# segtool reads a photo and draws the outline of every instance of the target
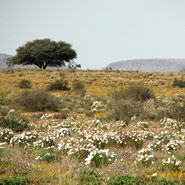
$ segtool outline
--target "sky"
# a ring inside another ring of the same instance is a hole
[[[18,47],[23,46],[26,42],[39,39],[49,38],[56,41],[64,41],[72,44],[72,48],[77,52],[78,57],[74,61],[81,64],[82,69],[101,69],[110,63],[124,60],[150,58],[185,58],[185,0],[0,0],[0,53],[15,55]]]

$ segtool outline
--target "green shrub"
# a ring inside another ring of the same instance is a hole
[[[26,177],[20,177],[22,176],[18,177],[15,176],[11,177],[0,177],[0,185],[27,185],[31,183],[29,179]]]
[[[3,117],[0,117],[0,126],[11,129],[13,131],[17,132],[21,132],[28,128],[29,128],[28,121],[26,119],[19,116],[15,113],[11,113],[9,116],[5,117],[1,116]]]
[[[120,175],[116,177],[111,177],[109,181],[108,180],[108,185],[142,185],[147,184],[142,180],[141,180],[136,177],[126,174],[124,175]]]
[[[106,166],[113,163],[115,161],[115,157],[112,157],[108,156],[104,153],[98,153],[96,154],[95,154],[91,160],[91,166],[98,168],[104,166]]]
[[[19,85],[20,88],[27,89],[31,88],[32,84],[31,86],[31,81],[26,79],[24,79],[20,81],[18,85]]]
[[[132,117],[139,117],[143,112],[143,104],[139,102],[134,102],[130,100],[126,100],[124,99],[120,100],[114,99],[112,101],[112,107],[113,111],[110,116],[113,119],[119,120],[123,120],[127,122],[129,122],[130,121]]]
[[[112,114],[109,117],[113,119],[119,120],[130,121],[133,117],[141,119],[145,119],[146,117],[146,111],[144,111],[144,102],[147,100],[155,97],[152,91],[147,87],[142,84],[135,84],[137,83],[133,84],[124,89],[122,88],[119,90],[112,93],[112,96],[111,107],[113,110]]]
[[[3,106],[7,105],[6,96],[5,95],[1,95],[0,98],[0,105],[4,105]]]
[[[181,80],[179,80],[175,79],[172,86],[174,87],[185,88],[185,81]]]
[[[56,80],[56,81],[51,83],[48,87],[49,92],[50,91],[56,90],[60,90],[67,91],[71,89],[68,87],[68,81],[67,80],[59,79],[60,80]]]
[[[147,100],[155,97],[153,93],[149,88],[142,84],[138,84],[137,83],[129,85],[126,89],[123,89],[123,88],[116,92],[115,91],[113,95],[114,99],[120,100],[118,99],[130,99],[134,101],[139,101],[143,102]]]
[[[84,96],[86,92],[85,87],[85,86],[82,81],[76,80],[72,82],[72,91],[76,93],[75,94],[79,95]]]
[[[38,161],[38,159],[41,161],[49,163],[53,162],[60,159],[60,157],[55,154],[54,153],[53,149],[44,149],[42,148],[35,151],[35,159],[36,157]]]
[[[55,161],[59,158],[55,155],[51,154],[52,155],[46,155],[42,157],[42,161],[44,161],[48,163],[50,163]]]
[[[93,171],[94,170],[90,170],[86,171],[88,170],[84,170],[80,172],[79,179],[79,185],[101,185],[102,179],[99,174]]]
[[[174,119],[179,120],[184,120],[185,122],[185,97],[183,96],[180,97],[160,99],[157,99],[155,103],[155,106],[157,110],[156,112],[157,114],[157,118],[160,119],[164,118],[165,117]]]
[[[0,115],[2,116],[6,116],[8,114],[9,110],[8,108],[0,108]]]
[[[58,105],[59,107],[58,100],[55,96],[50,94],[45,91],[41,90],[35,90],[33,91],[26,91],[17,96],[17,97],[15,100],[15,105],[19,107],[21,109],[25,111],[33,111],[31,112],[40,111],[49,111],[47,110],[54,111],[58,111]]]

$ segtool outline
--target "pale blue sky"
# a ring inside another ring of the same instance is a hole
[[[16,54],[16,49],[29,41],[36,39],[50,38],[56,41],[62,40],[71,43],[79,56],[75,61],[81,64],[83,69],[100,69],[112,62],[129,59],[152,58],[185,58],[185,0],[0,0],[0,53],[12,54]]]

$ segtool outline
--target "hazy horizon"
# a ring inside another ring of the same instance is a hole
[[[15,55],[17,48],[23,45],[28,41],[38,39],[49,38],[56,41],[62,40],[72,44],[78,55],[77,59],[73,60],[82,65],[82,69],[101,69],[110,63],[125,60],[136,59],[155,58],[159,59],[164,58],[185,58],[185,1],[183,0],[132,0],[55,0],[51,1],[47,0],[34,0],[30,1],[18,0],[0,0],[0,22],[1,26],[0,33],[0,53]]]

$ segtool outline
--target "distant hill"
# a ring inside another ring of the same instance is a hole
[[[106,66],[104,69],[108,69],[111,68],[114,70],[122,70],[129,71],[129,70],[133,71],[152,72],[177,72],[184,71],[185,69],[185,59],[138,59],[134,60],[128,60],[117,62],[112,63]]]
[[[6,61],[7,63],[7,59],[12,57],[12,55],[2,54],[0,52],[0,68],[6,68],[7,66]]]

